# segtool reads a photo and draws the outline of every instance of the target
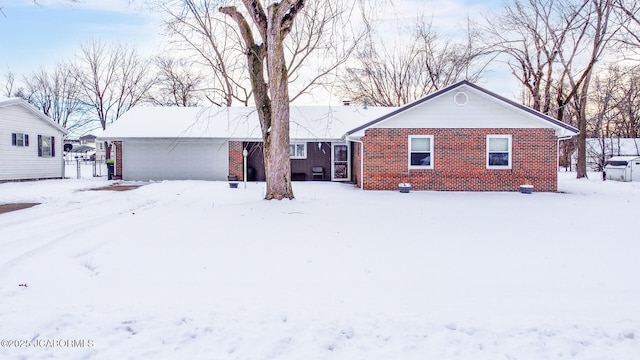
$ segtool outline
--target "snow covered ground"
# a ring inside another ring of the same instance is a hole
[[[309,182],[294,183],[296,201],[262,201],[263,184],[249,183],[247,189],[230,189],[225,182],[177,181],[152,183],[127,192],[88,190],[109,184],[104,178],[93,178],[0,184],[0,203],[39,202],[39,206],[0,215],[0,359],[564,359],[639,359],[640,353],[640,238],[638,228],[640,209],[640,183],[601,182],[597,173],[588,180],[576,180],[573,173],[560,173],[560,193],[498,193],[361,191],[348,184]]]

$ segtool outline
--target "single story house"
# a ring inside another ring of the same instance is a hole
[[[64,174],[63,144],[67,131],[26,101],[20,98],[0,99],[0,181],[6,181],[40,179],[63,178]]]
[[[387,190],[396,189],[399,183],[409,182],[417,190],[496,191],[516,191],[522,184],[531,183],[537,191],[557,191],[558,142],[578,134],[577,129],[470,83],[463,81],[399,108],[385,108],[350,106],[325,107],[309,106],[291,106],[290,156],[293,180],[351,181],[364,189]],[[253,181],[264,180],[261,133],[254,107],[196,107],[136,107],[126,113],[96,140],[113,142],[116,150],[116,174],[127,180],[197,179],[225,180],[229,174],[244,179],[244,150],[247,154],[247,179]]]

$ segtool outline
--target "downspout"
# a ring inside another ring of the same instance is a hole
[[[347,141],[358,143],[359,143],[361,147],[360,150],[360,180],[361,184],[360,185],[360,189],[363,190],[364,188],[364,144],[361,140],[357,140],[353,139],[347,137]]]

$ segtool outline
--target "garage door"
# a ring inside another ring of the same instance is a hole
[[[226,141],[202,140],[150,140],[148,141],[124,141],[122,145],[123,157],[123,179],[130,180],[226,180],[228,173],[228,145]]]

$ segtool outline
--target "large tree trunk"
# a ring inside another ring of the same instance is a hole
[[[585,72],[583,85],[579,93],[579,97],[575,103],[577,104],[578,114],[578,128],[580,132],[577,138],[578,142],[577,147],[578,151],[576,173],[577,178],[587,178],[586,153],[587,125],[587,115],[586,111],[588,91],[591,78],[592,68],[591,66]]]
[[[579,121],[578,128],[580,132],[577,137],[577,152],[576,175],[577,178],[583,178],[587,177],[586,158],[586,120],[580,119]]]
[[[271,101],[271,108],[272,124],[269,134],[269,141],[264,143],[264,157],[267,188],[265,198],[273,199],[294,198],[291,182],[291,173],[289,149],[290,138],[289,137],[290,117],[288,83],[287,69],[284,56],[284,35],[281,26],[282,19],[277,15],[278,7],[283,5],[272,4],[268,8],[267,21],[268,21],[266,42],[267,50],[266,58],[269,83],[269,90]]]

